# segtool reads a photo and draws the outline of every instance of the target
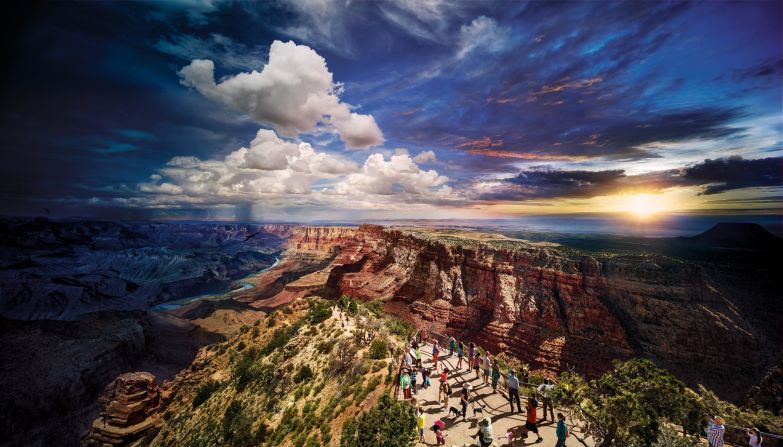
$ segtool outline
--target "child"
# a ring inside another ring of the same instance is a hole
[[[433,340],[433,345],[432,352],[433,362],[437,371],[438,365],[437,367],[438,363],[439,352],[440,348],[437,340]]]
[[[513,431],[509,428],[507,432],[506,432],[504,436],[501,436],[497,439],[507,439],[508,441],[508,446],[512,445],[515,439],[515,435]]]
[[[430,369],[428,368],[422,368],[422,377],[423,379],[422,388],[427,389],[430,385]]]
[[[435,430],[436,444],[439,445],[445,445],[445,435],[439,427],[436,427]]]
[[[480,365],[480,357],[476,354],[473,358],[473,364],[472,366],[474,370],[476,378],[477,379],[481,376],[479,375]]]
[[[424,412],[420,406],[417,410],[418,414],[417,422],[417,426],[419,434],[419,441],[423,443],[425,442],[424,436],[425,426],[426,425]]]
[[[416,390],[417,380],[417,373],[415,368],[411,370],[410,375],[411,391],[413,394],[417,394],[417,388]]]

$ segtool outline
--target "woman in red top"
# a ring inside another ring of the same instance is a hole
[[[526,421],[525,426],[527,430],[526,437],[528,432],[534,432],[538,438],[535,442],[541,442],[542,440],[537,427],[537,407],[534,403],[533,397],[529,397],[527,403],[526,409],[527,413],[527,417]]]

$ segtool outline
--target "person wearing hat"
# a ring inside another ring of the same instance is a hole
[[[710,419],[710,425],[707,431],[707,437],[708,443],[710,447],[723,447],[724,443],[724,438],[725,428],[724,426],[725,422],[723,418],[719,416],[715,416],[714,419]]]
[[[506,382],[508,387],[508,398],[511,409],[511,413],[515,412],[513,404],[515,400],[516,401],[518,413],[522,413],[519,392],[519,381],[516,376],[516,372],[513,368],[509,372],[508,377]]]
[[[488,415],[478,423],[479,430],[473,437],[478,439],[481,447],[487,447],[492,445],[494,441],[494,436],[491,423],[491,419]]]

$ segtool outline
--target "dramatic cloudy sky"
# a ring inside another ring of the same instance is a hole
[[[500,2],[295,0],[255,3],[208,0],[173,0],[165,2],[43,2],[3,14],[3,63],[0,94],[0,213],[69,215],[137,218],[148,217],[291,220],[320,219],[503,217],[539,213],[615,212],[643,193],[646,203],[668,211],[779,213],[783,199],[781,2]]]

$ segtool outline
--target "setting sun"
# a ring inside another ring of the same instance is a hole
[[[671,205],[668,200],[664,195],[657,194],[635,194],[635,195],[618,196],[617,211],[631,214],[637,218],[646,219],[653,217],[653,216],[671,209]]]

